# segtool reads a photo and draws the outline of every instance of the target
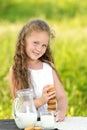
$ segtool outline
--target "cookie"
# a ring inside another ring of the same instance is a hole
[[[55,91],[54,85],[51,85],[51,88],[48,89],[48,93],[54,91]]]
[[[34,126],[29,126],[24,129],[25,130],[34,130]]]
[[[52,104],[56,104],[56,98],[55,98],[48,100],[48,104],[47,102],[48,105]]]
[[[43,129],[39,126],[35,126],[34,129],[35,130],[41,130]]]
[[[36,126],[35,125],[34,130],[42,130],[42,127],[38,126]]]
[[[56,97],[49,99],[47,103],[48,105],[48,110],[56,111]],[[54,91],[55,91],[54,85],[52,85],[52,87],[48,89],[48,93]]]

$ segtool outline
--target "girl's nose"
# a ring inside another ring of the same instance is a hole
[[[37,51],[41,51],[42,49],[41,45],[38,45],[36,49]]]

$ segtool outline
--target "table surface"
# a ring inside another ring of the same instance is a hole
[[[87,117],[66,117],[64,121],[56,123],[55,124],[55,128],[58,128],[60,130],[87,130]],[[0,130],[21,130],[19,129],[18,129],[16,125],[14,120],[12,119],[7,119],[5,120],[0,120]],[[38,124],[41,123],[39,120]]]

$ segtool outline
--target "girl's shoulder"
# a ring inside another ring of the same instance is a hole
[[[12,78],[14,74],[13,71],[13,66],[11,66],[9,70],[9,77]]]
[[[13,73],[13,66],[11,66],[9,70],[9,73]]]
[[[49,69],[47,68],[52,69],[52,67],[49,63],[43,62],[43,68],[46,68]]]

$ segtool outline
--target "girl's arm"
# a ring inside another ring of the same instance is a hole
[[[17,98],[16,97],[16,92],[17,90],[15,86],[14,85],[14,79],[13,70],[11,66],[9,73],[9,84],[12,96],[13,99]]]
[[[59,79],[59,78],[56,72],[55,71],[54,69],[53,71],[54,85],[55,86],[56,94],[57,101],[58,105],[58,112],[56,114],[56,121],[60,121],[64,119],[66,112],[68,104],[67,96],[66,95],[63,87],[60,80]]]

